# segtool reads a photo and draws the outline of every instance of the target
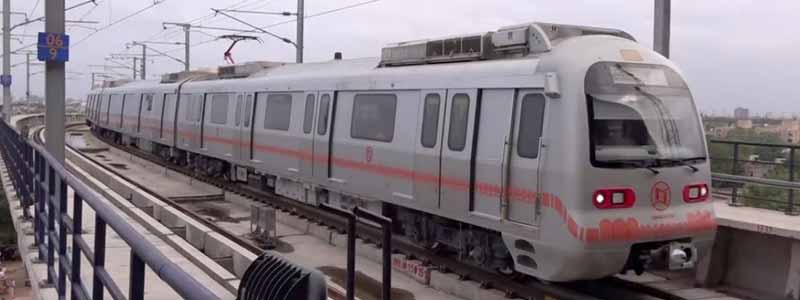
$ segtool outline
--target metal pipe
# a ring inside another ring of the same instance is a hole
[[[142,49],[141,72],[141,76],[140,76],[142,80],[146,80],[146,71],[147,51],[147,47],[146,45],[142,43],[141,45]]]
[[[10,5],[10,0],[3,0],[3,42],[3,76],[10,76],[10,65],[11,61],[10,56],[10,41],[11,37],[10,16],[11,12]],[[13,112],[11,109],[11,94],[10,85],[3,85],[3,115],[6,121],[11,121],[10,117]]]
[[[133,79],[135,80],[137,77],[137,71],[138,57],[133,57],[133,67],[132,65]]]
[[[789,167],[789,178],[788,178],[790,182],[794,182],[795,178],[795,148],[790,148]],[[798,215],[799,212],[795,209],[794,204],[794,190],[788,190],[788,202],[786,214],[791,215]]]
[[[30,75],[31,77],[30,68],[30,57],[31,53],[29,52],[26,55],[26,102],[30,102]]]
[[[298,0],[298,6],[296,16],[297,14],[297,24],[296,47],[296,63],[303,63],[304,57],[303,53],[304,49],[304,0]]]
[[[185,35],[185,50],[184,67],[185,71],[189,71],[190,69],[190,47],[191,49],[190,40],[190,25],[187,25],[183,27]]]
[[[355,300],[355,261],[356,251],[355,247],[356,237],[356,218],[355,214],[337,207],[330,205],[326,203],[322,203],[321,206],[325,210],[348,219],[347,228],[347,269],[345,289],[346,289],[346,300]]]
[[[65,114],[65,79],[66,75],[64,62],[47,61],[45,68],[46,72],[45,79],[45,96],[46,106],[45,121],[46,127],[46,145],[47,151],[55,157],[58,163],[63,164],[65,155],[64,145],[65,139],[65,134],[64,125],[66,121]],[[45,31],[49,34],[63,34],[65,27],[65,0],[50,0],[45,2]]]
[[[668,58],[670,55],[670,34],[671,4],[671,0],[655,0],[654,25],[654,50],[659,53]]]
[[[353,210],[353,213],[358,217],[367,219],[380,225],[383,231],[382,254],[382,300],[388,300],[391,298],[391,258],[392,250],[391,246],[392,242],[392,220],[387,217],[380,215],[368,210],[356,206]]]

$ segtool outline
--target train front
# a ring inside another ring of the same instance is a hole
[[[549,124],[552,136],[546,138],[549,144],[542,173],[544,191],[552,196],[543,198],[542,241],[549,240],[542,248],[557,258],[539,271],[552,280],[566,280],[598,278],[630,269],[638,273],[650,269],[684,269],[694,267],[703,254],[710,250],[715,230],[714,213],[710,198],[710,164],[703,130],[693,97],[683,77],[669,60],[633,41],[617,37],[599,35],[578,37],[554,47],[552,58],[544,59],[544,66],[562,74],[562,99],[556,100],[558,108],[551,111],[563,115],[550,120],[572,120]]]

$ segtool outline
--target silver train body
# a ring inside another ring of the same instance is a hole
[[[236,73],[253,65],[221,67],[219,74],[158,81],[137,81],[94,89],[89,96],[87,119],[97,132],[195,168],[197,172],[253,184],[309,205],[325,202],[346,207],[357,205],[394,217],[397,231],[429,248],[445,251],[474,264],[504,272],[515,271],[553,282],[599,278],[629,269],[691,267],[712,242],[715,231],[714,214],[708,196],[710,172],[702,126],[686,82],[672,62],[640,44],[624,32],[608,29],[538,23],[529,23],[477,35],[395,44],[383,49],[382,57],[300,64],[260,64],[257,72]]]

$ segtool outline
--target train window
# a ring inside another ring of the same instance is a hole
[[[196,95],[195,94],[193,103],[194,101],[193,121],[197,122],[201,121],[202,115],[203,105],[203,101],[204,95]]]
[[[453,151],[461,151],[466,147],[467,127],[469,115],[470,97],[466,94],[461,93],[453,96],[450,114],[450,123],[448,135],[448,148]]]
[[[527,158],[538,158],[540,139],[542,135],[543,127],[545,104],[546,102],[544,96],[540,94],[529,94],[522,98],[519,127],[519,133],[517,147],[517,152],[519,156]]]
[[[227,122],[229,104],[229,100],[230,95],[226,94],[213,94],[211,100],[210,123],[220,125],[225,125]]]
[[[267,98],[266,110],[264,124],[264,129],[288,130],[290,125],[291,111],[292,98],[291,94],[270,94]]]
[[[247,95],[246,100],[244,118],[244,125],[245,127],[249,127],[252,118],[251,117],[253,101],[253,96],[251,95]]]
[[[365,139],[386,142],[391,142],[393,138],[395,126],[397,96],[393,94],[357,94],[354,99],[353,110],[351,124],[351,138]]]
[[[185,110],[185,118],[183,118],[187,121],[193,121],[194,101],[193,97],[190,95],[182,95],[182,98],[184,98],[186,103]]]
[[[440,94],[428,94],[425,98],[423,113],[421,140],[422,145],[427,148],[433,148],[436,144],[437,140],[438,124],[441,99]]]
[[[145,94],[144,97],[144,101],[146,105],[146,111],[152,111],[152,104],[154,95],[152,94]]]
[[[237,126],[237,127],[241,124],[242,112],[242,95],[237,95],[235,111],[235,126]]]
[[[304,120],[303,127],[303,131],[306,135],[311,132],[313,124],[313,120],[314,108],[315,97],[313,94],[309,94],[306,99],[305,106]]]
[[[325,135],[327,132],[328,116],[329,112],[330,98],[330,94],[326,94],[321,97],[321,99],[319,111],[317,123],[318,127],[317,128],[317,133],[320,135]]]

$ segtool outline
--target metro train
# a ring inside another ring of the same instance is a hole
[[[348,208],[358,206],[384,214],[395,221],[394,231],[418,244],[477,266],[506,274],[527,274],[546,281],[568,281],[600,278],[626,271],[691,268],[711,246],[717,226],[709,199],[710,169],[704,133],[690,89],[674,62],[640,44],[629,34],[615,29],[544,23],[525,23],[482,33],[398,43],[385,46],[379,58],[343,59],[301,64],[257,62],[163,75],[162,80],[108,81],[88,94],[87,121],[96,134],[153,153],[202,174],[253,185],[309,205],[327,204]]]

